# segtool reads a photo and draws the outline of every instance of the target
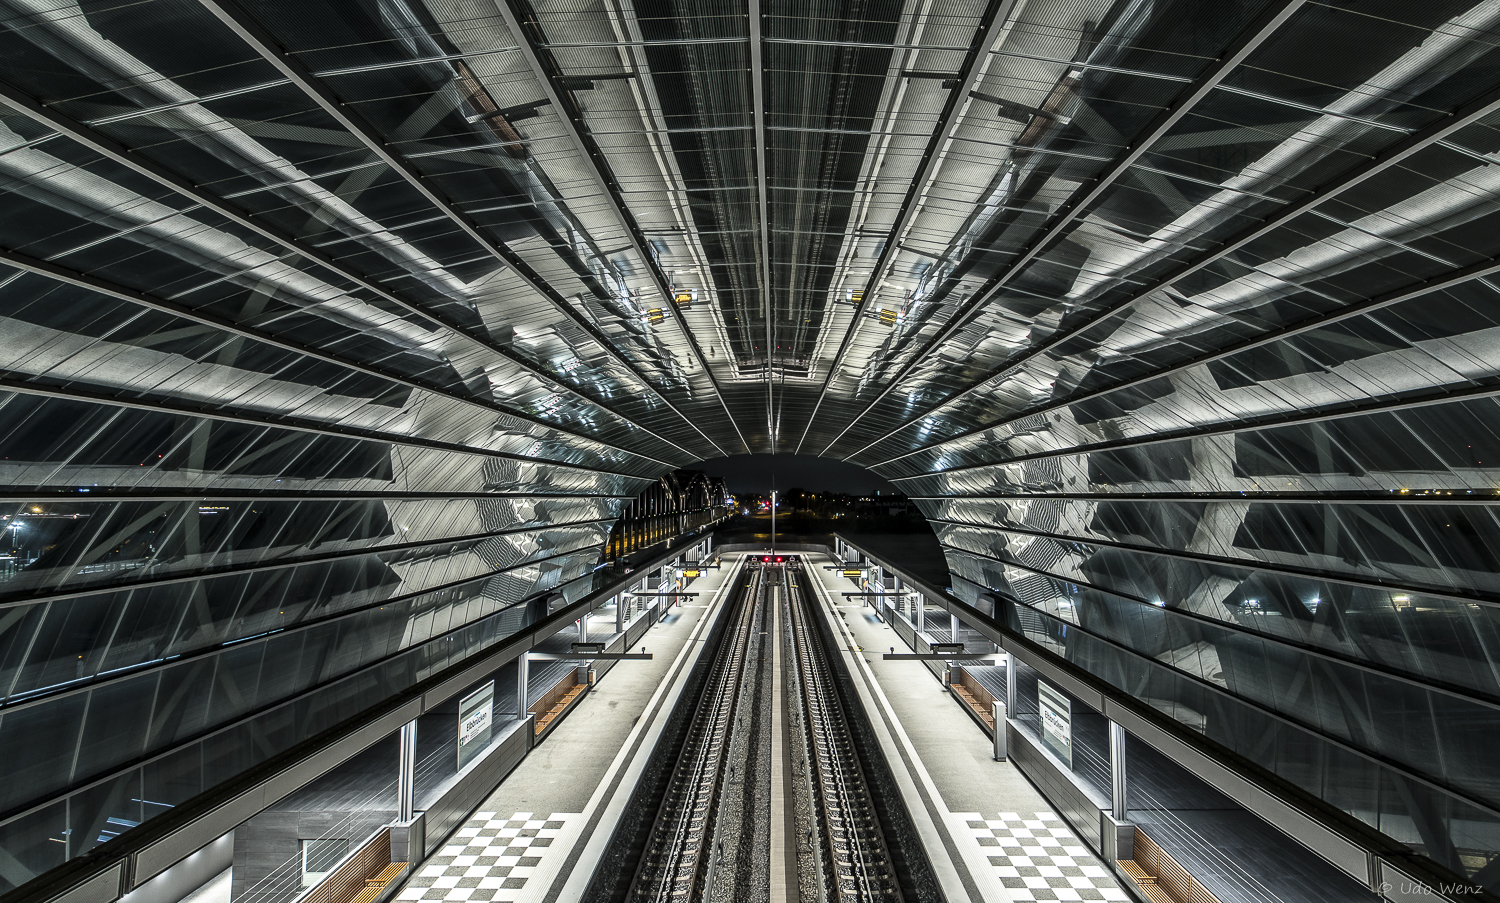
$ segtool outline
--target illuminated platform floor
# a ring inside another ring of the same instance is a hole
[[[722,569],[708,570],[687,589],[700,594],[665,614],[629,651],[650,651],[653,660],[618,662],[482,804],[441,850],[423,865],[396,896],[400,901],[541,901],[578,899],[586,885],[593,866],[634,786],[634,774],[653,745],[663,716],[671,711],[680,677],[690,668],[706,630],[705,617],[736,570],[739,555],[725,555]],[[613,637],[613,608],[597,610],[590,620],[590,640],[605,640]],[[557,635],[553,643],[577,638],[569,629]]]
[[[832,565],[832,559],[811,554],[804,573],[821,587],[824,601],[833,603],[848,631],[841,638],[854,644],[844,655],[857,684],[864,684],[875,704],[871,716],[883,721],[899,759],[887,753],[900,783],[905,768],[909,781],[908,806],[921,827],[918,809],[925,811],[929,828],[928,849],[945,849],[948,858],[932,857],[950,899],[1014,900],[1093,900],[1122,901],[1132,899],[1013,764],[993,761],[991,740],[920,661],[884,661],[879,655],[890,650],[909,651],[899,636],[857,599],[841,596],[854,585],[823,565]]]

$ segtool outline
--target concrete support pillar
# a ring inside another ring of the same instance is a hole
[[[624,631],[625,619],[625,607],[627,600],[627,593],[618,594],[614,599],[616,612],[616,622],[615,633],[621,633]]]
[[[1005,704],[996,700],[992,705],[992,713],[995,727],[993,741],[993,760],[998,761],[1005,761],[1008,755],[1007,744],[1007,709]]]
[[[914,622],[916,630],[920,632],[925,629],[925,598],[921,593],[917,593],[914,597]]]
[[[398,779],[397,783],[398,809],[398,821],[402,823],[410,822],[414,815],[417,720],[412,720],[402,726],[399,734]]]
[[[957,614],[950,611],[950,639],[954,642],[960,642],[959,636],[960,622]]]
[[[1014,654],[1007,652],[1004,656],[1006,668],[1006,680],[1005,691],[1007,712],[1017,710],[1017,682],[1016,678],[1017,664]]]
[[[528,707],[528,680],[529,674],[528,653],[522,652],[517,661],[517,703],[519,716],[523,718],[526,716]]]
[[[587,624],[589,615],[585,611],[581,616],[578,622],[578,642],[583,643],[588,642],[588,628]]]
[[[1128,798],[1126,748],[1126,732],[1121,725],[1111,720],[1109,724],[1110,757],[1112,781],[1112,816],[1119,822],[1125,821]]]

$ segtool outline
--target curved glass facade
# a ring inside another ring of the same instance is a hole
[[[664,474],[724,454],[793,452],[845,459],[893,480],[934,521],[962,596],[998,599],[995,614],[1076,664],[1473,882],[1500,890],[1500,507],[1500,174],[1500,7],[1493,3],[1126,0],[495,1],[0,0],[0,552],[0,756],[15,778],[0,786],[0,889],[14,888],[529,624],[530,599],[583,595],[623,507]]]

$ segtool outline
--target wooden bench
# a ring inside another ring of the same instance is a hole
[[[968,707],[991,729],[995,729],[993,710],[986,711],[980,702],[969,689],[958,683],[952,683],[950,686],[955,695],[962,703]]]
[[[366,885],[381,888],[385,887],[389,882],[399,878],[406,870],[409,863],[391,863],[385,866],[379,874],[366,880]]]
[[[1156,878],[1146,873],[1144,869],[1134,860],[1117,860],[1118,866],[1138,884],[1143,885],[1156,885]]]
[[[571,705],[576,699],[580,697],[587,688],[585,684],[576,684],[568,689],[561,699],[536,721],[535,732],[538,736]]]

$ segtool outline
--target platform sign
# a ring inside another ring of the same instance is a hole
[[[1072,769],[1071,742],[1071,702],[1062,692],[1039,680],[1037,685],[1042,739],[1045,746],[1062,760],[1068,768]]]
[[[458,726],[457,765],[460,770],[487,746],[491,737],[493,714],[494,680],[461,699]]]

